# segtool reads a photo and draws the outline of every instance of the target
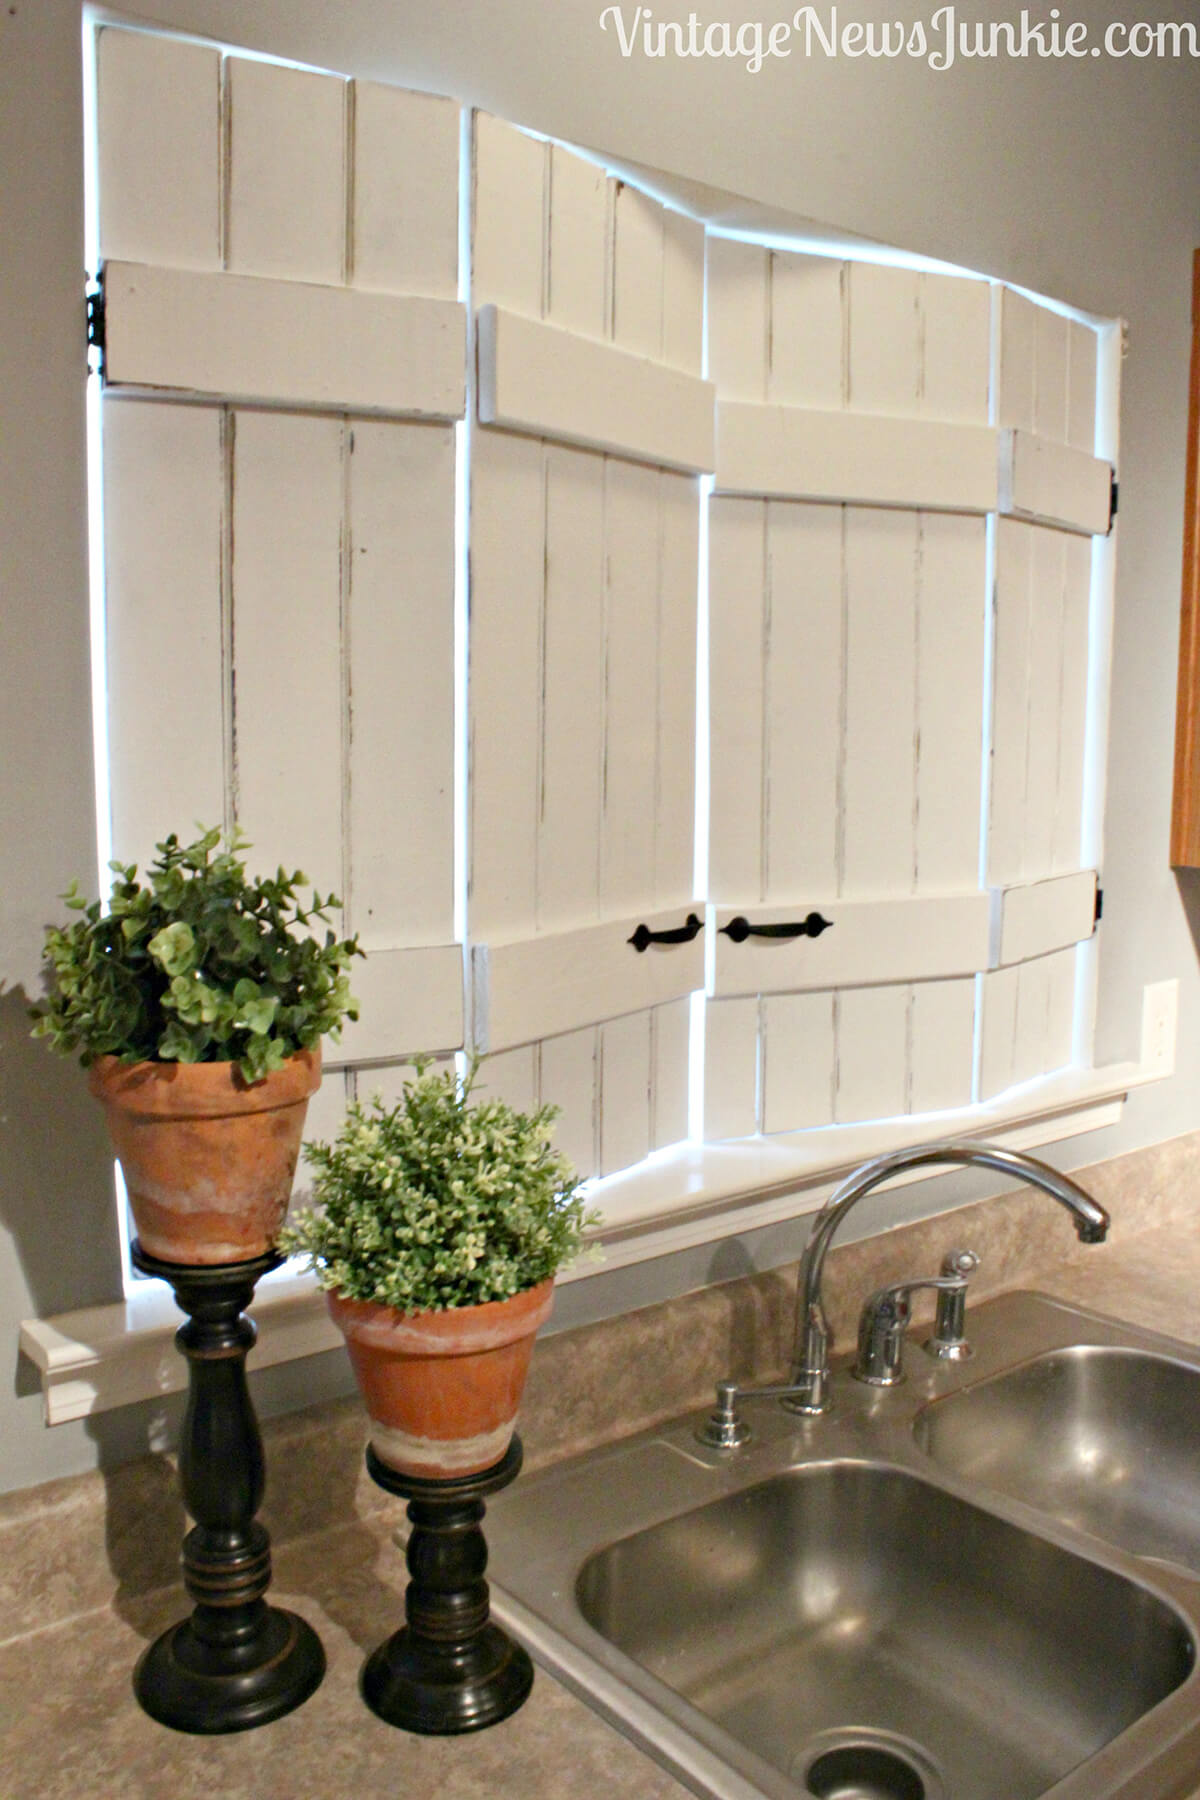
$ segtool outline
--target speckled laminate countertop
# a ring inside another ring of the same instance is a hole
[[[455,1800],[558,1800],[565,1796],[619,1800],[677,1800],[686,1790],[542,1670],[528,1704],[513,1718],[483,1733],[456,1739],[418,1738],[384,1725],[364,1709],[356,1688],[361,1661],[401,1620],[405,1567],[391,1537],[396,1515],[383,1512],[286,1544],[276,1553],[272,1598],[306,1616],[323,1638],[329,1665],[323,1686],[297,1713],[255,1731],[224,1738],[191,1738],[159,1727],[142,1714],[131,1696],[130,1672],[145,1643],[185,1610],[178,1588],[117,1602],[20,1638],[0,1649],[0,1800],[254,1800],[391,1800],[398,1795]],[[1089,1259],[1069,1252],[1021,1283],[1187,1340],[1200,1340],[1200,1236],[1174,1221],[1125,1236],[1119,1254]]]

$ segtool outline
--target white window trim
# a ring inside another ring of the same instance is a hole
[[[788,1133],[735,1144],[682,1144],[633,1169],[594,1184],[590,1195],[604,1219],[592,1242],[603,1253],[561,1273],[560,1283],[570,1283],[814,1212],[843,1177],[871,1155],[938,1137],[967,1133],[1017,1149],[1035,1148],[1119,1122],[1128,1092],[1169,1073],[1143,1043],[1141,1060],[1093,1070],[1064,1070],[982,1104],[947,1113]],[[172,1341],[182,1317],[164,1283],[152,1282],[125,1301],[22,1322],[19,1347],[40,1371],[47,1425],[61,1424],[130,1403],[163,1397],[186,1387],[187,1370]],[[257,1369],[338,1348],[342,1343],[312,1274],[278,1277],[263,1286],[252,1305],[259,1336],[249,1364]],[[913,1170],[894,1184],[941,1179],[947,1171]]]

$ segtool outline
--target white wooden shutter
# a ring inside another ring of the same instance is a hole
[[[170,38],[106,27],[98,36],[100,219],[107,317],[103,427],[109,723],[114,854],[144,864],[165,832],[223,820],[247,830],[254,867],[300,866],[319,887],[338,891],[370,957],[353,972],[363,1014],[328,1060],[387,1067],[418,1051],[447,1051],[463,1042],[462,947],[453,941],[455,425],[465,406],[465,318],[457,297],[459,109],[450,101],[239,58]],[[314,1106],[314,1131],[332,1128],[344,1099],[345,1079],[333,1077]]]
[[[1094,433],[1095,333],[1046,310],[1038,342],[1053,347],[1065,371],[1052,391],[1048,346],[1041,407],[989,416],[992,293],[986,283],[864,263],[840,264],[710,237],[708,246],[709,370],[718,390],[717,492],[710,509],[710,892],[719,931],[706,1023],[706,1136],[725,1137],[961,1106],[1070,1060],[1073,948],[1093,927],[1095,875],[1079,868],[1085,710],[1090,506],[1111,472],[1089,454]],[[997,526],[988,883],[980,885],[980,829],[989,648],[989,515],[1010,511]],[[744,927],[830,922],[815,938],[746,935]],[[982,974],[984,1031],[982,1085],[975,1084],[977,976]],[[1013,500],[1014,446],[1024,485]]]
[[[470,715],[471,875],[468,924],[474,949],[476,1043],[489,1051],[488,1080],[509,1096],[561,1106],[560,1140],[584,1173],[612,1172],[687,1134],[688,993],[702,984],[702,939],[634,948],[636,930],[679,930],[692,912],[698,471],[712,467],[712,393],[701,379],[704,232],[563,147],[541,142],[490,116],[476,115],[472,288],[478,319],[480,423],[473,431],[471,463]]]

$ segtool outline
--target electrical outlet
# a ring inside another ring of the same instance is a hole
[[[1179,979],[1169,979],[1146,985],[1143,990],[1142,1034],[1140,1062],[1143,1069],[1157,1076],[1167,1076],[1174,1073],[1178,1012]]]

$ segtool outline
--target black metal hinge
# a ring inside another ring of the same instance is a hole
[[[1108,529],[1110,534],[1118,511],[1119,485],[1115,470],[1110,477],[1110,515]]]
[[[106,346],[105,298],[102,280],[86,290],[87,341],[89,348],[95,348],[103,356]]]
[[[1093,930],[1100,921],[1102,917],[1103,907],[1103,889],[1099,886],[1096,887],[1095,898]]]

